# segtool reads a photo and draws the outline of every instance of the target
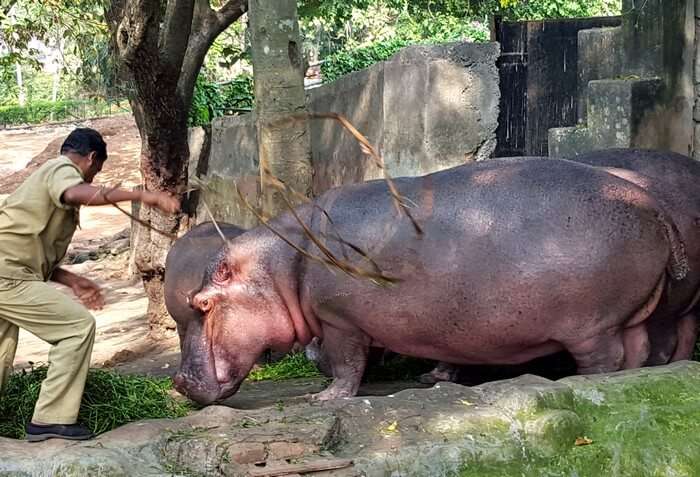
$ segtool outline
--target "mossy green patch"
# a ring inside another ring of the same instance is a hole
[[[628,379],[624,376],[596,382],[573,378],[565,381],[574,388],[574,410],[582,422],[582,436],[590,440],[590,444],[577,446],[573,442],[565,443],[561,452],[549,457],[538,456],[531,446],[524,446],[522,458],[509,462],[467,462],[460,473],[460,477],[521,476],[566,476],[587,477],[612,476],[649,477],[664,476],[700,476],[700,373],[696,367],[677,373],[642,374]]]

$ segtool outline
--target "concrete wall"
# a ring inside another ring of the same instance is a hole
[[[211,129],[211,146],[206,168],[199,167],[201,181],[207,185],[200,193],[196,215],[196,223],[211,220],[205,208],[205,203],[218,221],[229,222],[247,228],[257,225],[257,220],[252,212],[242,204],[238,197],[237,186],[251,204],[256,207],[260,207],[260,175],[257,148],[257,135],[252,115],[248,115],[222,117],[214,120]]]
[[[389,173],[393,176],[419,175],[450,167],[464,162],[489,158],[495,147],[499,91],[496,64],[499,49],[495,43],[483,44],[459,43],[441,46],[416,46],[402,50],[390,60],[344,77],[333,83],[311,91],[309,97],[309,110],[316,112],[334,111],[343,114],[382,152]],[[314,121],[312,128],[312,148],[314,171],[314,192],[318,194],[334,186],[382,177],[381,172],[361,151],[356,140],[336,123]]]
[[[389,60],[308,92],[308,109],[313,112],[333,112],[342,114],[379,149],[392,176],[420,175],[491,156],[495,148],[499,95],[498,73],[495,65],[499,54],[499,44],[456,43],[439,46],[415,46],[403,50]],[[207,186],[200,194],[218,219],[246,227],[256,225],[255,217],[237,201],[234,183],[238,185],[252,204],[259,205],[259,168],[256,145],[256,135],[252,115],[218,118],[212,125],[211,151],[206,172],[200,170],[200,175]],[[381,171],[362,153],[357,141],[334,120],[311,120],[312,143],[313,191],[316,196],[334,186],[381,178]],[[197,222],[209,220],[200,201],[197,211]]]
[[[693,73],[694,93],[693,128],[693,157],[700,161],[700,0],[694,0],[695,32],[694,57],[694,69]]]

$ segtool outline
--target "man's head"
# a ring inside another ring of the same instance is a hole
[[[69,157],[80,169],[86,182],[92,182],[96,174],[101,170],[104,163],[107,158],[107,153],[106,144],[99,132],[89,128],[78,128],[71,132],[62,145],[59,154]]]

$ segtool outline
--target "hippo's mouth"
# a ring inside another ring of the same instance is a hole
[[[243,381],[242,379],[234,379],[229,382],[224,384],[220,384],[218,396],[215,402],[220,402],[235,394],[239,389]]]

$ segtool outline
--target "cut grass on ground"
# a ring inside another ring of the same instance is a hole
[[[169,392],[172,388],[172,381],[168,378],[155,378],[140,376],[124,376],[111,371],[90,369],[78,419],[79,423],[85,425],[94,432],[99,434],[130,422],[146,419],[182,417],[190,411],[190,404],[173,399]],[[11,375],[6,389],[0,398],[0,436],[21,439],[25,437],[25,426],[31,418],[41,385],[46,376],[47,367],[41,366],[28,371],[22,371]]]

